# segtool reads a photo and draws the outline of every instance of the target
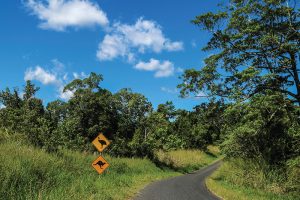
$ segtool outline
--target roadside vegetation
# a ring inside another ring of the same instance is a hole
[[[154,108],[151,103],[144,95],[125,88],[114,93],[102,87],[103,78],[101,74],[92,73],[86,78],[74,80],[65,86],[64,90],[75,94],[67,101],[56,100],[45,105],[36,95],[39,90],[31,81],[27,81],[21,92],[18,88],[7,88],[0,92],[0,130],[4,131],[3,138],[9,135],[18,142],[11,143],[1,143],[1,170],[5,172],[1,174],[1,198],[7,199],[11,196],[28,194],[34,197],[56,195],[49,190],[59,189],[57,199],[74,193],[75,198],[92,198],[91,194],[100,188],[111,187],[111,194],[100,191],[95,198],[117,199],[126,196],[122,191],[140,187],[144,177],[162,178],[179,174],[168,169],[163,170],[156,167],[162,166],[174,169],[180,172],[189,172],[216,160],[219,154],[211,145],[219,146],[224,157],[224,164],[208,181],[208,186],[212,191],[226,199],[275,199],[300,197],[299,173],[300,163],[300,44],[300,11],[296,1],[288,0],[230,0],[230,4],[223,6],[215,13],[209,12],[195,17],[192,23],[201,29],[209,32],[210,39],[203,49],[209,55],[201,68],[185,70],[181,77],[180,91],[181,97],[187,98],[194,97],[207,99],[189,111],[175,108],[174,103],[167,101]],[[112,142],[107,152],[112,165],[108,173],[102,176],[107,178],[107,182],[96,179],[93,170],[82,167],[93,160],[91,154],[96,151],[90,142],[101,132]],[[75,180],[70,170],[82,177]],[[18,145],[20,141],[26,141],[26,146]],[[129,182],[125,181],[129,173],[131,178]],[[60,187],[60,182],[66,187]]]
[[[284,199],[289,200],[294,200],[299,199],[299,187],[300,173],[299,160],[295,163],[289,163],[287,167],[287,174],[283,175],[282,172],[272,171],[266,174],[257,163],[250,162],[246,162],[242,160],[236,159],[232,159],[223,162],[222,166],[215,172],[214,172],[212,176],[206,180],[206,184],[211,191],[223,199],[238,200],[253,200],[251,199],[264,200],[269,199],[276,200],[280,200]],[[298,186],[298,192],[296,189]]]
[[[77,200],[84,199],[101,199],[105,200],[114,199],[118,200],[129,199],[135,195],[141,189],[151,182],[171,177],[181,175],[181,173],[167,167],[165,160],[161,161],[162,166],[158,167],[150,160],[146,158],[119,158],[108,155],[104,155],[105,159],[110,163],[110,167],[103,174],[99,175],[90,165],[98,156],[91,153],[62,149],[50,153],[38,148],[31,146],[24,135],[11,133],[0,131],[0,181],[1,185],[0,192],[0,199],[5,199],[9,200],[18,199],[73,199]],[[174,154],[179,158],[191,152],[187,150],[182,150],[179,152],[173,151],[172,154]],[[208,164],[208,162],[214,159],[206,160],[207,163],[200,164],[205,160],[200,159],[197,163],[196,169]],[[185,158],[184,164],[189,166],[194,164],[194,158],[189,159]],[[210,156],[198,150],[196,153],[206,158]],[[181,162],[174,159],[174,163]]]
[[[206,152],[199,150],[176,150],[165,152],[161,150],[156,153],[156,158],[158,163],[180,172],[187,173],[192,172],[208,165],[221,158],[220,152],[218,148],[215,146],[208,146],[208,148]]]
[[[118,158],[105,155],[105,159],[110,163],[110,166],[104,174],[100,175],[91,167],[92,161],[96,159],[97,155],[82,152],[66,150],[60,150],[55,153],[48,153],[43,150],[24,144],[24,140],[20,139],[23,136],[19,136],[19,140],[9,138],[9,141],[2,139],[0,143],[0,171],[1,169],[0,180],[1,185],[0,192],[0,199],[62,199],[100,199],[104,200],[115,199],[127,199],[141,189],[147,184],[153,181],[178,175],[179,173],[166,168],[163,169],[159,168],[148,159],[132,158]]]
[[[125,199],[130,197],[150,182],[198,169],[217,159],[219,157],[208,150],[216,148],[208,147],[219,139],[219,133],[217,124],[208,122],[213,121],[217,115],[223,108],[217,105],[222,105],[214,102],[200,105],[193,111],[176,110],[172,102],[161,103],[155,111],[150,102],[141,94],[135,93],[128,89],[123,89],[114,94],[99,86],[103,76],[91,73],[89,77],[72,81],[65,89],[74,91],[74,96],[68,102],[56,101],[48,103],[46,107],[42,104],[42,100],[35,97],[36,92],[40,89],[27,80],[22,96],[17,88],[0,91],[0,101],[4,106],[0,111],[0,143],[0,167],[3,172],[0,176],[1,189],[0,190],[0,199]],[[92,156],[96,150],[90,142],[101,132],[112,142],[106,152],[105,158],[110,164],[108,170],[100,177],[90,164],[97,156]],[[185,156],[189,154],[196,156],[197,160],[190,156]]]
[[[203,50],[211,54],[204,60],[205,64],[202,68],[186,70],[182,77],[181,92],[182,96],[196,95],[204,91],[208,97],[215,98],[227,102],[225,108],[219,117],[223,122],[219,127],[221,131],[219,144],[225,159],[223,166],[208,181],[208,187],[216,194],[228,199],[299,199],[300,193],[299,175],[300,161],[300,79],[299,75],[300,69],[300,25],[300,13],[298,1],[282,0],[233,0],[228,4],[219,5],[217,13],[208,12],[195,17],[192,23],[210,34],[210,38]]]

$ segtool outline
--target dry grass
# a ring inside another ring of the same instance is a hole
[[[220,153],[217,147],[213,146],[210,146],[208,152],[206,152],[198,150],[177,150],[168,152],[160,151],[156,152],[156,156],[159,162],[165,164],[165,165],[177,170],[184,172],[190,172],[201,168],[208,165],[217,160]]]

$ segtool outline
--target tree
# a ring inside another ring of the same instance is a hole
[[[208,97],[216,95],[226,98],[242,100],[246,99],[256,94],[262,94],[268,89],[288,95],[291,100],[300,104],[299,60],[300,56],[300,14],[295,1],[283,0],[230,0],[230,4],[217,13],[207,13],[196,17],[192,22],[204,30],[208,31],[212,34],[207,46],[202,49],[205,51],[212,51],[214,54],[205,59],[205,66],[199,70],[191,69],[186,71],[182,77],[183,83],[178,86],[181,90],[181,95],[185,96],[191,93],[197,94],[202,91],[206,92]]]
[[[124,137],[128,139],[132,139],[135,129],[137,129],[141,124],[146,117],[152,110],[152,105],[148,100],[146,97],[141,94],[132,92],[130,89],[122,89],[114,95],[116,107],[117,109],[119,122],[118,127],[118,132]]]
[[[154,152],[160,149],[167,150],[173,149],[174,147],[176,148],[179,146],[177,141],[181,140],[177,137],[171,137],[175,135],[170,133],[170,128],[171,123],[165,117],[164,113],[155,112],[151,112],[143,121],[142,125],[136,129],[132,142],[130,143],[132,150],[136,155],[146,156],[152,157]]]
[[[0,110],[0,128],[10,129],[9,130],[14,133],[20,131],[21,132],[23,119],[22,118],[22,113],[23,113],[21,109],[23,106],[23,100],[19,97],[19,93],[17,88],[16,88],[12,91],[11,92],[9,88],[6,88],[6,90],[0,92],[0,102],[6,107]]]
[[[33,98],[36,93],[40,88],[35,86],[36,85],[32,84],[30,80],[28,80],[27,79],[26,84],[24,88],[23,100],[26,101],[30,99],[31,98]]]
[[[300,125],[298,115],[299,110],[288,100],[280,93],[275,93],[272,91],[267,91],[267,95],[257,95],[248,102],[243,102],[230,105],[226,110],[224,116],[227,122],[222,131],[224,131],[226,139],[222,144],[223,150],[228,157],[236,157],[253,160],[264,165],[271,166],[283,166],[287,160],[298,157],[299,156],[300,134]]]
[[[172,101],[168,101],[164,104],[159,104],[157,110],[157,112],[162,113],[165,117],[165,118],[169,120],[174,118],[176,114],[176,110],[174,105]]]
[[[64,87],[64,91],[70,90],[74,92],[74,96],[68,101],[66,105],[59,106],[60,102],[54,102],[48,106],[50,113],[54,118],[65,117],[64,121],[59,125],[58,129],[64,133],[65,138],[67,138],[66,145],[71,148],[82,149],[86,149],[90,148],[90,142],[102,131],[110,140],[114,132],[116,132],[116,112],[112,93],[107,90],[100,87],[100,83],[103,79],[101,74],[91,73],[89,77],[82,79],[84,80],[76,79]],[[63,106],[62,110],[59,109]]]
[[[134,150],[131,149],[130,144],[135,134],[137,129],[144,131],[143,127],[147,116],[151,113],[152,109],[152,105],[144,95],[137,93],[132,92],[132,90],[126,88],[122,89],[115,94],[113,98],[113,103],[116,109],[117,115],[116,121],[117,123],[117,128],[116,132],[114,136],[114,142],[111,146],[111,153],[118,155],[124,155],[128,156],[132,155]]]
[[[203,103],[199,105],[194,108],[194,115],[196,115],[197,121],[196,123],[202,125],[201,129],[206,131],[206,132],[203,136],[205,135],[205,138],[202,138],[208,143],[206,144],[218,143],[221,139],[220,137],[222,128],[224,123],[223,114],[226,107],[226,106],[223,101],[219,100],[220,101],[216,101],[215,99],[213,99],[207,103]]]
[[[55,100],[55,101],[48,103],[48,105],[46,107],[48,117],[51,121],[57,125],[61,123],[66,119],[68,112],[67,107],[67,103],[60,100]]]
[[[17,88],[15,88],[12,93],[8,88],[4,91],[0,91],[0,102],[6,106],[5,109],[0,109],[0,128],[4,128],[8,130],[13,133],[17,133],[26,135],[29,141],[32,144],[36,146],[42,147],[51,140],[52,136],[52,132],[55,127],[45,116],[45,110],[41,99],[36,98],[35,94],[40,89],[30,82],[32,81],[27,81],[23,91],[23,98],[21,98]],[[56,147],[51,147],[53,151]],[[47,149],[51,145],[47,145]]]

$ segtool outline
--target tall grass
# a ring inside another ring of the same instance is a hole
[[[272,199],[276,200],[283,199],[298,199],[300,195],[299,186],[299,174],[294,176],[298,177],[298,182],[295,180],[289,180],[289,172],[287,174],[278,169],[270,170],[266,172],[261,163],[254,162],[237,159],[232,159],[224,162],[222,166],[207,180],[207,186],[215,193],[225,199]],[[289,184],[293,185],[294,188],[290,188]],[[298,189],[296,188],[298,184]]]
[[[201,168],[210,164],[219,158],[220,154],[219,150],[217,147],[213,146],[209,146],[207,152],[206,152],[199,150],[178,150],[166,152],[162,151],[158,151],[155,155],[158,162],[171,168],[181,172],[189,172],[200,169]]]
[[[166,169],[164,170],[157,168],[153,163],[146,159],[115,158],[105,155],[106,160],[111,164],[105,174],[100,175],[91,167],[91,163],[98,156],[77,152],[61,151],[56,154],[49,154],[41,150],[14,141],[10,142],[2,142],[0,144],[0,199],[10,200],[21,199],[76,199],[101,199],[105,200],[114,199],[124,199],[128,198],[147,184],[152,181],[172,176],[179,175],[179,173]]]
[[[110,167],[106,170],[104,174],[98,175],[96,171],[92,168],[91,163],[99,156],[87,153],[65,150],[61,150],[56,153],[47,153],[46,151],[30,146],[23,135],[14,134],[12,135],[7,132],[0,131],[0,199],[10,200],[21,199],[55,199],[73,200],[90,199],[109,200],[128,199],[150,182],[181,174],[168,168],[158,168],[154,163],[147,159],[127,158],[118,158],[104,155],[105,159],[110,163]],[[218,155],[218,149],[214,147],[210,147],[209,153],[205,153],[201,151],[191,150],[184,150],[169,152],[164,152],[160,154],[161,162],[166,162],[171,160],[173,167],[187,171],[197,169],[214,161]]]

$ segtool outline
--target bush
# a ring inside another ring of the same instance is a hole
[[[225,112],[225,116],[227,120],[227,125],[224,126],[223,133],[226,138],[222,145],[222,149],[226,156],[247,159],[258,160],[265,164],[276,167],[280,166],[284,166],[287,160],[299,155],[299,148],[300,144],[299,135],[295,130],[299,130],[300,125],[298,119],[297,110],[295,106],[283,96],[279,94],[270,94],[268,95],[258,95],[252,98],[249,102],[236,104],[229,107]]]

